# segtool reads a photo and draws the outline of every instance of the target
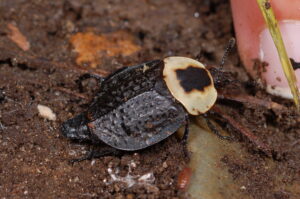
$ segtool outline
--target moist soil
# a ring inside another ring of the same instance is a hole
[[[188,195],[177,187],[177,177],[180,171],[186,167],[189,158],[184,153],[185,147],[175,135],[156,145],[141,151],[126,153],[120,157],[109,156],[70,164],[69,160],[82,157],[89,151],[90,144],[72,142],[60,135],[60,126],[62,122],[74,116],[87,108],[97,90],[97,83],[92,80],[85,80],[83,89],[75,82],[83,73],[94,73],[105,75],[123,66],[135,65],[147,61],[174,55],[186,56],[194,58],[200,55],[200,60],[210,67],[218,67],[226,45],[230,38],[234,36],[229,1],[215,0],[184,1],[180,0],[124,0],[99,1],[89,0],[59,1],[31,1],[1,0],[0,5],[0,173],[0,198],[166,198],[188,198]],[[254,97],[252,101],[243,102],[220,100],[217,105],[240,124],[249,129],[270,148],[271,153],[267,155],[244,136],[236,136],[235,142],[240,142],[247,151],[246,158],[242,160],[226,155],[221,160],[223,166],[227,168],[236,183],[241,184],[241,191],[252,198],[276,199],[300,198],[299,186],[300,182],[300,119],[291,102],[268,95],[263,90],[259,79],[250,79],[239,61],[237,51],[233,50],[227,60],[225,66],[235,83],[226,86],[221,84],[220,93],[231,96],[237,94]],[[74,34],[91,32],[95,35],[103,35],[99,41],[110,42],[130,51],[103,50],[93,54],[92,64],[87,61],[78,61],[79,51],[74,50]],[[56,120],[49,120],[40,116],[37,108],[38,104],[48,106],[56,114]],[[11,26],[17,27],[24,39],[13,39]],[[125,33],[123,40],[118,43],[118,35]],[[240,135],[237,128],[234,135]],[[138,179],[144,175],[144,179]]]

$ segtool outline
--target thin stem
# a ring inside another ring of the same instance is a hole
[[[259,6],[264,17],[266,23],[268,27],[273,40],[278,52],[279,57],[282,65],[283,70],[287,79],[293,96],[294,102],[299,112],[300,108],[300,96],[299,91],[297,85],[297,81],[296,76],[285,48],[280,31],[278,27],[278,24],[271,6],[269,0],[257,0],[257,2]]]

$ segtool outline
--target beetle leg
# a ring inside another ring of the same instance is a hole
[[[207,125],[211,131],[219,137],[219,138],[227,140],[232,140],[233,137],[231,136],[226,136],[222,135],[215,125],[211,122],[208,118],[204,117],[205,121],[206,121]]]
[[[106,156],[120,156],[124,154],[124,151],[119,150],[112,147],[107,147],[97,150],[93,149],[91,154],[90,159],[103,157]]]
[[[91,150],[87,153],[88,154],[80,158],[75,159],[71,159],[69,162],[72,164],[74,164],[76,162],[80,162],[85,160],[89,160],[93,158],[92,157],[93,150]]]
[[[90,160],[96,158],[98,158],[106,156],[121,156],[124,152],[122,151],[111,147],[98,150],[96,150],[93,146],[86,155],[80,158],[76,159],[74,159],[70,160],[70,163],[80,162],[86,160]]]
[[[186,117],[186,121],[184,134],[182,138],[182,142],[185,144],[186,144],[188,139],[189,133],[189,119],[187,115]]]
[[[266,155],[271,156],[271,149],[268,145],[264,143],[256,136],[252,133],[253,132],[243,125],[237,122],[236,121],[236,120],[225,113],[220,109],[216,106],[212,108],[212,113],[219,116],[220,117],[230,125],[233,129],[237,131],[241,134],[245,136],[248,140],[255,144],[255,146],[266,154]]]
[[[184,153],[186,157],[189,157],[189,152],[187,148],[187,143],[189,135],[189,118],[187,115],[186,117],[185,130],[182,138],[181,141],[183,143],[184,147]]]
[[[98,82],[100,86],[101,84],[105,79],[105,78],[97,74],[94,74],[86,73],[82,75],[76,80],[76,84],[77,83],[80,90],[82,90],[83,89],[82,82],[83,81],[87,79],[92,78],[96,79]]]
[[[79,81],[82,81],[86,79],[93,78],[100,82],[100,83],[104,81],[105,79],[105,78],[97,74],[94,74],[86,73],[84,74],[79,77]]]

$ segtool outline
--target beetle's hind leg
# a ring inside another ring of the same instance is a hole
[[[82,81],[86,80],[87,79],[93,78],[97,80],[100,86],[101,84],[105,79],[105,78],[97,74],[94,74],[86,73],[80,76],[79,77],[76,81],[76,83],[77,83],[80,90],[82,91],[83,89]]]
[[[74,159],[70,160],[70,163],[80,162],[86,160],[91,160],[91,159],[103,157],[108,156],[121,156],[125,153],[123,151],[110,147],[100,148],[102,149],[97,149],[93,146],[91,146],[90,150],[88,152],[85,156],[81,157],[82,158]]]
[[[84,74],[79,77],[78,81],[82,81],[90,78],[93,78],[100,82],[100,83],[105,80],[105,78],[97,74],[94,74],[86,73]]]

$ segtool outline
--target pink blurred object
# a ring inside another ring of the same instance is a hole
[[[281,96],[287,98],[292,98],[292,96],[287,81],[282,69],[274,43],[268,30],[265,25],[264,21],[257,4],[256,0],[231,0],[231,3],[238,46],[239,52],[242,60],[248,72],[253,76],[257,73],[253,68],[255,59],[260,59],[260,60],[268,63],[268,65],[261,76],[263,82],[266,82],[266,88],[269,93]],[[293,59],[297,62],[300,62],[300,0],[274,0],[270,2],[280,26],[282,35],[289,57]],[[300,69],[295,70],[298,81],[298,87],[300,87]]]

